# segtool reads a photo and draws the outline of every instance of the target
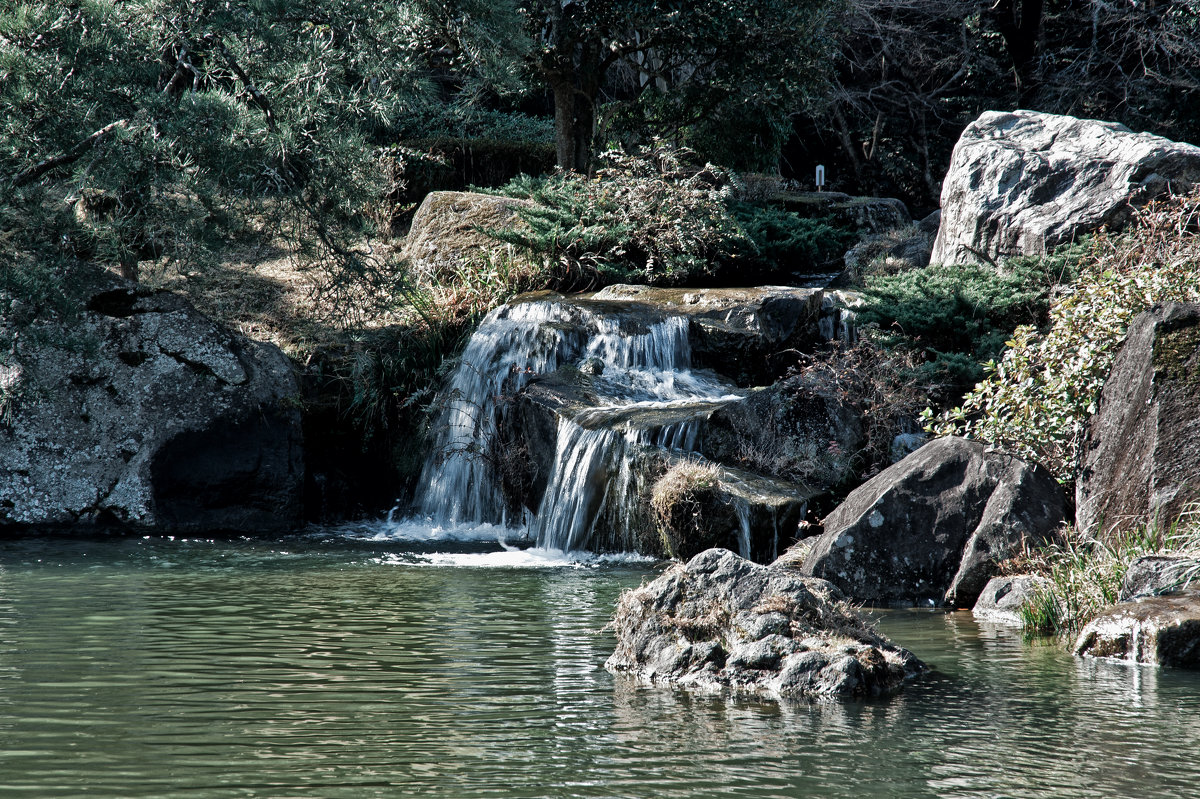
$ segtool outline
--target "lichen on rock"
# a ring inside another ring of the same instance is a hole
[[[888,695],[926,668],[913,654],[886,641],[847,605],[838,589],[824,580],[805,577],[785,565],[760,566],[722,549],[709,549],[684,564],[676,564],[656,580],[621,594],[612,625],[618,642],[605,668],[651,683],[672,684],[700,691],[728,690],[774,697],[849,698]]]

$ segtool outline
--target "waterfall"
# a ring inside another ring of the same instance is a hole
[[[611,424],[622,417],[666,412],[689,413],[691,405],[727,401],[740,397],[712,375],[692,372],[687,319],[680,315],[648,320],[635,314],[614,315],[611,305],[540,300],[504,306],[490,313],[475,332],[440,398],[443,406],[436,421],[432,453],[423,467],[416,506],[419,513],[441,523],[504,523],[504,501],[493,465],[493,448],[504,398],[514,395],[535,377],[551,373],[563,365],[597,360],[604,370],[592,382],[600,404],[560,423],[553,475],[532,530],[541,544],[569,550],[584,546],[608,493],[603,485],[607,476],[628,470],[627,457],[634,447],[652,444],[676,448],[694,448],[699,427],[682,424],[639,424],[627,419],[621,432]]]
[[[578,344],[551,325],[570,321],[573,309],[557,302],[529,302],[502,306],[489,313],[472,336],[447,387],[440,396],[443,406],[435,422],[432,454],[424,464],[419,485],[423,488],[416,501],[419,513],[444,523],[503,522],[503,502],[488,450],[496,432],[495,399],[516,393],[534,377],[554,371]]]

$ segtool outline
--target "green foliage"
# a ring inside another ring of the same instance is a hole
[[[1025,555],[1020,566],[1049,579],[1049,584],[1041,590],[1036,591],[1018,611],[1027,632],[1062,636],[1073,635],[1103,610],[1117,602],[1128,568],[1139,558],[1152,555],[1200,556],[1200,525],[1196,521],[1196,510],[1192,509],[1169,525],[1146,524],[1117,535],[1110,544],[1081,536],[1074,528],[1066,528],[1059,541]],[[1193,573],[1180,578],[1184,580],[1195,578]]]
[[[519,178],[500,190],[503,195],[532,199],[537,206],[519,212],[529,229],[489,230],[491,237],[523,248],[542,260],[547,277],[558,287],[598,285],[621,282],[669,285],[708,279],[750,245],[726,206],[730,193],[729,175],[710,165],[698,170],[686,169],[675,152],[660,149],[646,158],[607,154],[607,166],[594,178],[563,172],[545,179]]]
[[[887,335],[913,343],[927,353],[930,361],[922,368],[928,379],[966,389],[983,376],[982,363],[998,356],[1012,331],[1019,325],[1037,327],[1045,324],[1053,288],[1073,278],[1080,255],[1079,247],[1067,247],[1050,256],[1010,258],[1000,267],[982,264],[934,265],[895,274],[868,276],[863,291],[865,303],[858,313],[861,323],[878,325]]]
[[[759,258],[774,268],[789,272],[816,271],[840,258],[856,236],[853,232],[836,227],[827,220],[802,217],[795,213],[772,207],[734,201],[731,206],[731,211]]]
[[[598,129],[601,143],[619,142],[626,147],[647,143],[657,134],[680,144],[715,142],[713,135],[687,135],[710,125],[718,127],[725,152],[745,156],[756,149],[746,130],[778,129],[801,95],[820,80],[828,4],[811,0],[723,0],[719,2],[659,4],[635,0],[598,0],[565,4],[556,0],[457,0],[447,3],[421,0],[420,7],[453,42],[452,49],[462,53],[491,53],[497,60],[522,65],[526,74],[552,92],[561,124],[556,130],[560,167],[588,172]],[[777,157],[778,140],[764,141],[772,167]]]
[[[447,95],[432,78],[431,50],[441,39],[410,2],[365,5],[349,0],[141,0],[95,0],[91,2],[10,4],[0,11],[0,100],[8,110],[0,122],[0,171],[15,183],[5,200],[29,231],[43,231],[40,241],[72,255],[119,266],[133,276],[140,261],[165,259],[183,271],[216,262],[232,238],[283,237],[301,261],[325,273],[320,283],[340,291],[349,283],[387,280],[349,244],[374,233],[375,211],[387,188],[378,145],[433,115],[443,119],[443,129],[493,130],[504,134],[547,129],[521,114],[467,113],[472,94]],[[493,84],[478,61],[456,63],[458,87],[475,92]],[[501,86],[514,87],[521,82],[493,71]]]
[[[1169,301],[1200,301],[1200,196],[1153,206],[1141,212],[1131,230],[1120,235],[1097,235],[1087,244],[1079,279],[1051,305],[1049,330],[1043,334],[1030,324],[1016,328],[999,360],[987,364],[987,378],[966,395],[961,405],[936,418],[926,415],[932,432],[965,435],[1000,445],[1013,453],[1044,465],[1064,484],[1074,480],[1078,466],[1079,448],[1087,420],[1095,413],[1099,395],[1132,316],[1158,303]]]

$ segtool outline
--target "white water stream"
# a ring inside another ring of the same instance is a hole
[[[744,395],[712,374],[692,370],[687,318],[678,315],[646,321],[644,305],[620,315],[608,304],[601,310],[588,305],[545,300],[504,306],[490,313],[471,339],[442,396],[444,405],[437,421],[433,452],[423,469],[416,505],[419,515],[439,525],[512,525],[515,520],[505,519],[505,506],[494,463],[505,455],[493,444],[507,401],[533,379],[567,365],[602,364],[603,372],[591,381],[599,402],[571,418],[559,418],[554,464],[541,505],[531,519],[520,520],[540,549],[569,551],[585,549],[599,537],[616,540],[596,528],[603,518],[621,528],[633,501],[631,461],[647,445],[686,453],[696,448],[700,432],[699,418]],[[667,415],[668,420],[649,421],[654,414]]]

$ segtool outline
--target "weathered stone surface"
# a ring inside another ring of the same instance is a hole
[[[853,196],[838,192],[783,192],[772,197],[771,202],[802,216],[829,218],[834,225],[866,233],[876,233],[902,227],[911,223],[912,219],[907,208],[902,201],[892,198]]]
[[[1130,564],[1123,581],[1118,598],[1119,602],[1127,602],[1137,598],[1167,594],[1186,589],[1195,584],[1200,584],[1200,559],[1191,557],[1164,555],[1154,555],[1139,558]]]
[[[972,609],[973,616],[979,621],[1017,626],[1024,626],[1020,615],[1020,608],[1040,591],[1047,589],[1052,584],[1047,578],[1035,575],[1016,575],[1012,576],[995,577],[988,581]]]
[[[212,323],[179,296],[135,287],[97,269],[80,266],[76,277],[87,286],[86,312],[70,331],[44,330],[41,344],[32,336],[22,348],[24,369],[18,380],[22,393],[10,422],[0,426],[0,525],[48,526],[105,523],[158,531],[279,531],[298,527],[301,515],[303,465],[298,384],[288,359],[274,346],[254,343]]]
[[[488,229],[509,229],[522,224],[516,210],[532,205],[531,201],[467,192],[436,191],[426,195],[414,216],[401,256],[408,261],[415,274],[435,284],[473,260],[502,249],[506,246],[482,231]]]
[[[777,697],[845,698],[891,694],[926,667],[911,653],[884,640],[844,604],[837,589],[825,581],[804,577],[784,566],[761,567],[722,549],[712,549],[673,567],[653,582],[621,594],[613,623],[618,643],[605,667],[617,674],[630,674],[646,682],[673,684],[701,691],[731,690]]]
[[[1138,663],[1190,668],[1200,668],[1200,593],[1190,592],[1181,595],[1144,598],[1115,605],[1085,626],[1076,641],[1074,651],[1077,656],[1112,658]]]
[[[838,387],[802,377],[786,380],[751,394],[742,401],[726,404],[715,411],[705,425],[700,451],[714,461],[827,489],[846,479],[852,473],[854,457],[864,443],[864,421],[862,412]]]
[[[1015,553],[1023,543],[1034,544],[1046,541],[1065,518],[1067,502],[1060,487],[1045,470],[1003,453],[988,451],[982,444],[957,438],[942,438],[931,442],[854,490],[823,522],[824,534],[805,559],[803,572],[829,580],[855,601],[880,604],[941,602],[960,607],[971,607],[1000,562]]]
[[[1076,491],[1078,529],[1107,541],[1114,529],[1127,529],[1152,519],[1170,525],[1190,503],[1200,498],[1200,305],[1172,303],[1138,315],[1130,325],[1126,341],[1113,364],[1096,412],[1089,424]]]
[[[987,111],[966,128],[954,150],[941,195],[942,220],[931,257],[933,263],[962,263],[1019,254],[1037,254],[1103,226],[1120,227],[1134,207],[1169,191],[1180,193],[1200,182],[1200,148],[1144,133],[1134,133],[1119,124],[1019,110],[1011,112]]]
[[[940,224],[941,210],[932,213],[915,224],[866,236],[845,253],[843,260],[846,279],[854,281],[860,280],[869,269],[887,273],[904,271],[929,265],[933,246]]]

